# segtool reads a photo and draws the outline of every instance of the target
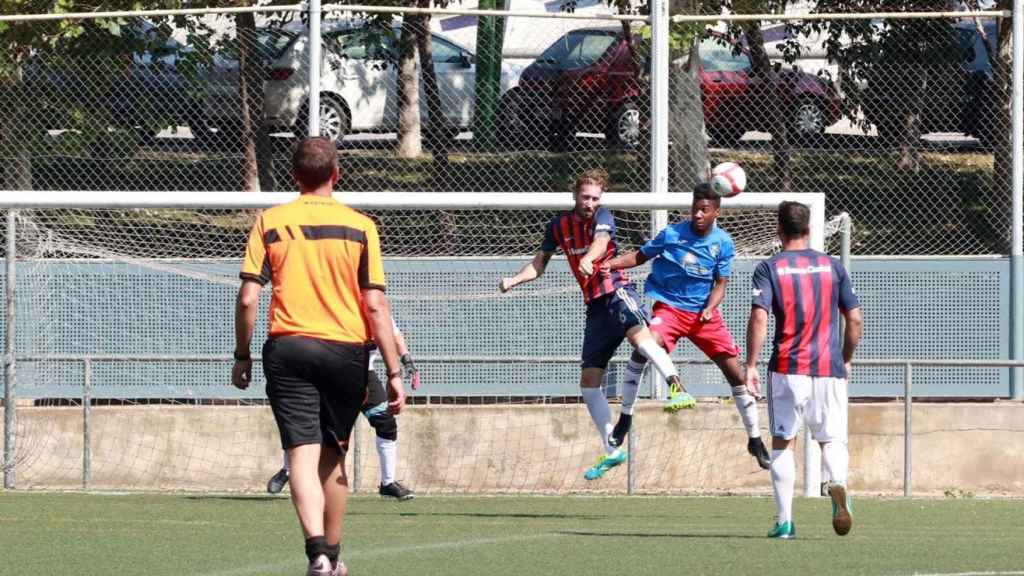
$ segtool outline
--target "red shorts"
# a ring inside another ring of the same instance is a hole
[[[671,354],[679,338],[687,337],[711,359],[722,355],[731,356],[739,356],[739,350],[725,324],[719,311],[716,309],[710,321],[702,324],[699,313],[680,310],[660,302],[655,302],[649,328],[661,336],[665,349]]]

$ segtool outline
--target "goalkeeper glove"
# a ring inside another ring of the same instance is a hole
[[[405,371],[405,375],[411,379],[410,384],[412,390],[418,390],[420,383],[420,379],[417,367],[416,366],[410,353],[403,354],[400,359]]]

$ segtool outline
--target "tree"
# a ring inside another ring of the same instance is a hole
[[[900,152],[898,167],[916,171],[920,169],[919,144],[922,127],[922,115],[928,99],[951,84],[950,79],[956,76],[962,64],[962,51],[949,21],[929,19],[893,19],[882,22],[864,19],[809,23],[808,29],[827,32],[826,48],[829,59],[838,64],[844,95],[844,111],[850,118],[857,118],[862,113],[861,125],[866,129],[874,125],[882,142],[898,142]],[[867,0],[856,5],[859,12],[895,12],[940,11],[949,9],[949,0]],[[849,10],[849,3],[844,0],[817,0],[817,12],[841,12]]]

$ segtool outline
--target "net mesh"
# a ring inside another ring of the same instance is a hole
[[[16,337],[18,415],[15,462],[19,486],[64,486],[81,484],[84,460],[89,460],[89,486],[142,489],[259,490],[280,464],[276,430],[265,399],[263,375],[257,363],[252,387],[243,393],[229,385],[233,313],[241,254],[255,210],[130,209],[126,210],[45,209],[17,211]],[[597,454],[597,439],[585,408],[578,404],[578,358],[583,326],[581,299],[563,260],[556,257],[545,276],[507,295],[496,294],[497,279],[514,273],[536,249],[552,210],[369,210],[381,230],[392,310],[420,367],[424,387],[410,396],[413,407],[400,417],[400,478],[419,492],[624,490],[626,475],[597,486],[583,482],[581,474]],[[699,410],[673,419],[661,413],[651,384],[645,385],[634,431],[636,488],[643,491],[715,491],[756,487],[754,462],[745,455],[745,436],[723,380],[713,367],[684,365],[683,376],[703,399]],[[775,209],[724,209],[720,224],[733,235],[742,259],[769,254],[774,250]],[[650,210],[614,210],[622,250],[633,249],[649,236]],[[372,432],[363,421],[356,430],[360,489],[376,484],[376,459]],[[736,333],[746,300],[745,279],[737,279],[722,310]],[[621,348],[609,369],[605,392],[616,399],[629,346]],[[83,397],[89,400],[89,457],[83,456]],[[254,340],[256,346],[265,338],[266,289]],[[676,358],[694,357],[695,350],[679,349]],[[670,223],[687,212],[669,211]],[[631,275],[642,280],[644,268]],[[720,485],[723,474],[734,479]]]

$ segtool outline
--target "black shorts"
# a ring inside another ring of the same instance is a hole
[[[286,449],[305,444],[322,444],[334,447],[342,456],[347,451],[350,433],[367,396],[367,375],[369,351],[365,345],[334,342],[299,336],[271,337],[264,344],[262,353],[267,395],[280,433],[282,448]]]

